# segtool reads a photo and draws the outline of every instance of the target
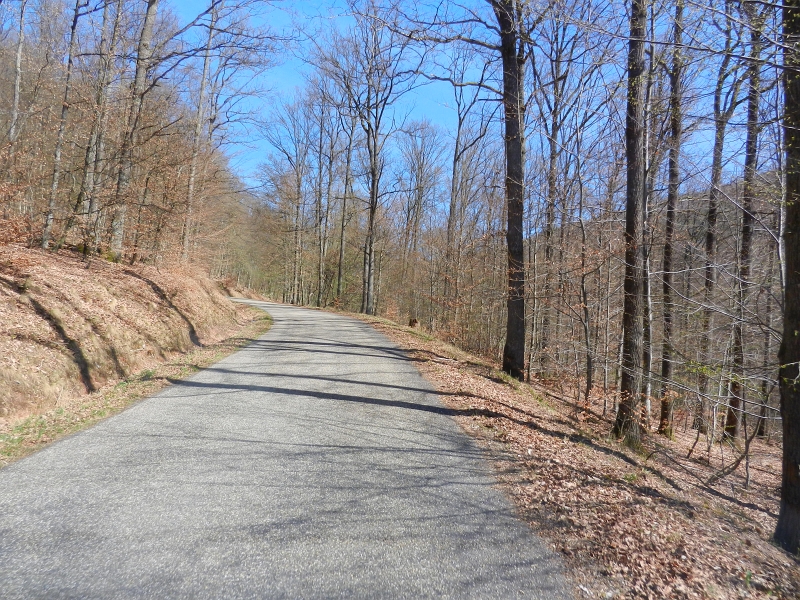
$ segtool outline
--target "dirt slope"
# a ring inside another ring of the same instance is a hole
[[[84,262],[79,255],[69,252],[51,253],[10,245],[0,246],[0,423],[48,410],[168,359],[171,355],[218,341],[237,330],[237,314],[248,309],[233,305],[214,282],[196,271],[113,264],[101,259]]]

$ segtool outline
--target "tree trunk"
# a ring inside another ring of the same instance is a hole
[[[363,312],[369,315],[375,315],[374,294],[375,276],[374,272],[375,262],[375,251],[374,247],[376,218],[378,205],[379,185],[379,173],[377,139],[368,140],[370,167],[370,194],[368,212],[367,232],[365,250],[365,272]],[[378,133],[373,130],[376,137]]]
[[[557,154],[556,137],[558,133],[557,128],[553,122],[549,137],[549,155],[548,160],[544,234],[544,283],[542,292],[543,300],[540,304],[541,322],[539,333],[539,363],[541,375],[547,376],[551,341],[550,307],[553,302],[553,262],[554,250],[553,237],[555,226],[555,210],[557,199],[556,183],[557,179]]]
[[[57,201],[57,195],[61,172],[61,160],[69,108],[72,72],[77,40],[77,29],[82,9],[88,5],[88,0],[76,0],[73,15],[70,31],[63,98],[54,154],[54,166],[48,200],[48,205],[41,242],[41,246],[44,250],[49,248],[51,240]]]
[[[27,0],[21,0],[20,5],[18,36],[15,57],[14,80],[12,107],[9,129],[9,142],[11,146],[10,153],[13,160],[14,150],[14,146],[18,137],[19,127],[19,115],[20,93],[22,73],[22,58],[25,36],[25,13]]]
[[[673,240],[675,220],[675,211],[678,198],[680,182],[680,153],[682,130],[682,112],[681,107],[682,97],[681,80],[683,72],[683,50],[682,46],[683,12],[684,4],[683,0],[678,0],[675,7],[673,65],[669,73],[670,85],[670,134],[668,187],[663,255],[662,281],[663,319],[661,377],[661,387],[660,392],[661,406],[658,432],[668,437],[672,437],[672,397],[669,391],[669,383],[672,377],[672,351],[673,299],[672,293],[673,277]]]
[[[187,201],[184,219],[181,259],[183,263],[189,262],[189,253],[193,215],[195,200],[195,193],[197,173],[197,166],[201,141],[203,137],[203,126],[205,122],[205,106],[207,85],[210,67],[211,55],[211,48],[214,38],[216,25],[223,2],[219,2],[219,4],[211,9],[210,20],[208,27],[208,33],[204,55],[197,110],[195,119],[188,179]]]
[[[773,337],[772,333],[773,321],[773,296],[769,291],[766,295],[766,305],[764,311],[764,320],[762,354],[762,364],[766,366],[770,364],[770,359],[772,355],[772,341]],[[762,437],[767,435],[768,415],[768,408],[770,393],[770,383],[766,374],[763,374],[761,384],[761,405],[760,416],[757,422],[755,436]],[[775,245],[770,244],[766,281],[771,283],[774,279],[775,273],[774,265],[775,259]],[[776,217],[780,214],[776,211]]]
[[[503,354],[503,370],[516,379],[524,380],[525,340],[525,283],[523,229],[525,146],[524,142],[525,90],[524,86],[525,48],[519,32],[522,17],[520,4],[512,0],[494,0],[492,4],[500,29],[503,72],[503,94],[506,170],[505,187],[507,210],[507,230],[506,234],[508,253],[507,275],[508,283],[506,339]]]
[[[613,430],[615,435],[623,437],[627,444],[635,446],[640,443],[641,433],[639,408],[641,387],[642,325],[642,300],[641,296],[642,278],[641,252],[642,222],[642,202],[645,184],[644,153],[644,81],[645,65],[644,52],[647,17],[647,6],[645,0],[632,0],[630,22],[630,33],[627,70],[628,86],[625,136],[627,167],[625,242],[625,262],[623,318],[622,367],[620,390],[620,401]]]
[[[779,379],[783,436],[782,481],[780,511],[774,536],[775,541],[792,555],[800,551],[800,339],[797,333],[800,328],[800,2],[796,0],[785,0],[783,11],[784,83],[785,93],[783,130],[786,148],[786,217],[783,236],[785,252],[784,324],[783,337],[779,353],[780,374]]]
[[[584,192],[583,175],[581,171],[581,149],[579,143],[576,153],[577,158],[576,175],[578,182],[578,195],[579,199],[578,214],[581,236],[580,263],[581,272],[580,283],[580,303],[582,307],[582,322],[586,354],[585,355],[585,388],[584,395],[586,407],[589,406],[591,392],[593,385],[593,376],[594,370],[592,350],[591,327],[591,313],[589,307],[586,266],[587,252],[587,234],[584,216]]]
[[[77,218],[81,220],[84,256],[94,250],[95,244],[91,243],[94,239],[94,224],[91,217],[95,214],[96,204],[95,192],[99,150],[106,122],[105,118],[110,82],[112,54],[115,45],[121,11],[117,10],[113,23],[111,22],[110,11],[114,2],[108,0],[103,7],[100,45],[99,50],[100,68],[95,95],[91,128],[84,156],[84,163],[80,186],[75,206],[57,243],[57,248],[62,247]]]
[[[751,253],[754,224],[753,208],[755,197],[755,182],[758,165],[759,105],[761,92],[760,77],[761,64],[760,59],[762,45],[761,32],[763,20],[752,2],[746,2],[745,6],[750,30],[750,51],[748,73],[747,132],[746,136],[743,186],[741,239],[738,259],[737,308],[733,333],[733,374],[724,433],[726,437],[734,438],[738,436],[745,399],[744,374],[744,325],[750,280]]]
[[[300,304],[301,300],[302,254],[302,222],[303,218],[302,201],[302,182],[298,175],[296,182],[295,189],[295,203],[293,230],[294,234],[292,283],[290,301],[291,304]]]
[[[325,128],[325,116],[324,103],[320,102],[319,129],[319,135],[317,151],[317,175],[315,196],[315,211],[317,235],[317,283],[316,306],[321,308],[324,279],[324,262],[325,258],[324,237],[324,231],[323,190],[324,186],[323,177],[323,172],[324,168],[323,161],[324,136]]]
[[[350,191],[351,183],[351,164],[355,130],[355,117],[352,117],[350,126],[346,156],[344,188],[341,211],[341,227],[340,232],[336,295],[337,301],[341,298],[344,256],[345,252],[347,202]]]
[[[111,252],[117,260],[121,257],[123,250],[127,204],[126,196],[130,182],[133,168],[133,156],[134,142],[138,126],[138,122],[146,90],[147,77],[151,64],[153,52],[152,42],[154,26],[158,8],[159,0],[147,0],[147,5],[144,21],[138,43],[134,82],[131,105],[120,151],[120,165],[115,196],[115,213],[112,224]]]

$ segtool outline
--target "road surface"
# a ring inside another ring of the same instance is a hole
[[[496,488],[485,456],[460,430],[406,355],[366,324],[337,315],[275,304],[257,303],[274,317],[274,327],[251,346],[111,418],[0,471],[0,597],[5,598],[478,598],[569,598],[558,558],[516,517],[510,504]]]

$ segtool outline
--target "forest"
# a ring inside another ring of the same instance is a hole
[[[88,260],[191,265],[282,302],[366,313],[416,325],[458,347],[500,361],[512,378],[542,381],[617,418],[614,433],[635,447],[643,435],[671,436],[676,427],[697,433],[692,452],[710,454],[713,444],[726,444],[745,460],[754,438],[784,441],[784,490],[777,541],[794,552],[800,545],[800,404],[797,399],[798,343],[781,339],[798,325],[797,175],[798,145],[792,133],[798,109],[796,1],[777,4],[750,0],[696,1],[499,0],[418,3],[357,0],[332,5],[325,19],[282,3],[251,0],[208,0],[187,20],[185,6],[166,0],[17,0],[0,3],[0,204],[0,242],[79,252]],[[271,72],[287,60],[302,66],[302,83],[290,92],[274,88]],[[407,100],[436,87],[443,109],[428,116]],[[243,174],[236,165],[235,154],[259,152],[257,170]]]

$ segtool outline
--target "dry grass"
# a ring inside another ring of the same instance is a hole
[[[425,377],[434,383],[459,424],[493,454],[501,483],[524,517],[564,558],[579,598],[800,598],[800,562],[769,542],[777,517],[780,462],[780,447],[758,440],[754,443],[750,483],[745,489],[744,465],[715,484],[708,480],[731,460],[732,449],[714,448],[710,454],[695,452],[692,459],[685,458],[695,438],[692,432],[679,431],[672,441],[652,433],[639,454],[610,439],[611,416],[602,417],[602,398],[587,406],[578,406],[553,386],[534,381],[534,387],[509,380],[490,362],[468,355],[421,332],[385,320],[363,317],[409,352]]]
[[[59,402],[58,407],[40,414],[0,423],[0,467],[32,453],[60,438],[87,428],[100,420],[118,413],[134,403],[155,393],[177,379],[182,379],[218,361],[251,342],[268,330],[271,321],[265,312],[250,307],[242,307],[238,321],[240,330],[236,335],[211,344],[196,348],[188,353],[175,355],[171,360],[157,364],[117,383],[111,383],[90,394]]]
[[[0,422],[41,413],[99,389],[109,382],[119,381],[186,351],[219,341],[236,331],[242,310],[231,303],[214,282],[196,272],[178,269],[164,270],[143,266],[132,267],[95,259],[88,263],[75,253],[63,252],[56,254],[9,245],[0,247]]]
[[[268,326],[261,311],[230,302],[219,285],[198,272],[179,268],[167,270],[144,266],[128,266],[95,259],[88,262],[72,252],[51,253],[12,245],[0,245],[0,465],[20,456],[58,436],[82,428],[163,386],[166,377],[177,377],[212,362]]]

